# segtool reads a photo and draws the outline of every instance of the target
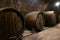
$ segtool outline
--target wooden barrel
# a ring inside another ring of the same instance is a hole
[[[25,16],[25,20],[26,28],[30,29],[28,30],[33,30],[33,29],[37,32],[41,31],[42,29],[43,31],[44,24],[44,20],[41,12],[37,11],[33,11],[35,12],[31,12],[26,15]]]
[[[16,10],[12,8],[3,8],[1,9],[0,10],[0,40],[15,40],[19,39],[19,36],[21,39],[21,36],[24,30],[24,19],[21,13]]]
[[[50,28],[38,33],[27,36],[22,39],[25,40],[60,40],[60,24],[59,24],[55,26],[51,28]]]
[[[56,23],[56,13],[53,12],[55,11],[46,11],[43,13],[44,15],[45,26],[48,27],[54,26]]]

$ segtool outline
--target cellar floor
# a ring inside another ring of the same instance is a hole
[[[23,37],[27,37],[27,36],[37,33],[35,32],[33,33],[29,30],[24,30]],[[43,29],[45,30],[49,28],[50,27],[44,27]]]

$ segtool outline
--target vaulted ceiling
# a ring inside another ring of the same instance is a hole
[[[54,6],[54,4],[58,1],[60,1],[60,0],[20,0],[26,3],[23,4],[27,3],[25,4],[29,4],[26,6],[31,8],[30,9],[32,8],[33,10],[37,9],[35,10],[41,10],[39,9],[45,10],[47,7],[48,10],[52,9],[50,10],[54,9],[55,11]],[[25,7],[25,6],[24,5],[24,7]],[[35,8],[34,9],[34,7],[35,7]]]
[[[42,1],[47,2],[52,1],[50,0],[36,0],[40,2]],[[28,0],[20,0],[23,1],[30,1]]]

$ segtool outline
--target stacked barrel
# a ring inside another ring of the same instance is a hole
[[[25,25],[27,29],[32,30],[36,30],[34,31],[38,32],[42,31],[44,27],[53,27],[56,23],[56,13],[53,11],[42,11],[44,12],[37,11],[33,11],[35,12],[31,12],[25,15]]]
[[[47,11],[43,12],[44,16],[45,26],[47,27],[51,27],[55,25],[56,23],[56,13],[53,11]]]
[[[28,13],[25,17],[25,21],[26,25],[25,24],[26,28],[28,28],[29,30],[33,30],[37,32],[38,32],[42,30],[43,30],[44,25],[44,21],[43,17],[42,12],[38,11],[36,11]]]
[[[22,35],[24,30],[24,19],[21,13],[16,10],[12,8],[2,8],[4,9],[0,9],[0,40],[16,40],[17,39],[18,40],[19,38],[20,36],[20,39]]]

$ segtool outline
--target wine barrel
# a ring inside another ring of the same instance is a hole
[[[44,16],[45,26],[47,27],[51,27],[55,25],[56,23],[56,13],[53,11],[47,11],[43,12]]]
[[[30,30],[32,30],[38,32],[42,30],[43,30],[44,24],[44,20],[42,14],[42,12],[38,11],[33,11],[35,12],[31,12],[25,15],[25,20],[26,28]]]
[[[23,40],[60,40],[60,24],[57,24],[57,25],[51,28],[45,30],[41,32],[30,35],[23,38]]]
[[[24,30],[24,19],[22,14],[15,9],[11,8],[3,8],[1,9],[0,10],[0,40],[18,40],[20,36],[20,39],[22,35]]]

